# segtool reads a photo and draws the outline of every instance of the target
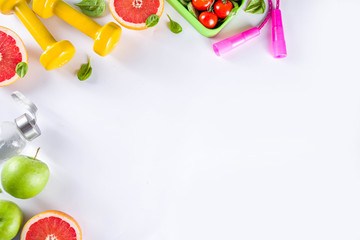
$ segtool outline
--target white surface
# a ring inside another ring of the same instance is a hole
[[[269,25],[261,36],[223,58],[216,57],[210,48],[212,43],[255,25],[262,18],[241,12],[216,39],[207,39],[198,34],[170,5],[166,4],[164,14],[157,28],[138,32],[124,29],[121,43],[111,55],[105,58],[98,57],[92,51],[92,40],[67,25],[55,17],[44,21],[57,39],[70,39],[76,48],[77,54],[70,64],[57,71],[46,72],[37,61],[42,51],[14,16],[0,16],[0,24],[14,29],[23,39],[28,49],[30,70],[27,77],[8,87],[0,89],[0,120],[11,120],[22,113],[10,99],[10,92],[20,90],[39,106],[39,124],[44,134],[25,149],[24,154],[33,155],[37,147],[42,147],[38,157],[48,163],[51,169],[51,179],[43,192],[31,200],[17,200],[4,193],[0,197],[12,200],[19,204],[28,218],[45,210],[54,209],[65,211],[77,219],[81,226],[86,240],[193,240],[244,239],[248,240],[359,239],[360,210],[360,104],[358,11],[360,2],[353,0],[283,1],[282,6],[289,57],[282,60],[274,60],[268,52]],[[92,78],[85,82],[78,81],[74,73],[90,54],[94,69]],[[177,36],[167,29],[166,12],[183,26],[183,32]],[[98,19],[102,23],[112,20],[111,15]]]

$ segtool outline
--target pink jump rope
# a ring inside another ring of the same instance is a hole
[[[272,16],[272,53],[275,58],[283,58],[287,56],[287,52],[286,47],[282,22],[281,12],[279,8],[280,0],[276,0],[276,9],[273,10],[273,4],[272,0],[268,0],[268,5],[269,7],[268,12],[266,17],[260,25],[251,29],[228,38],[214,44],[213,43],[213,48],[215,52],[218,56],[222,55],[228,52],[250,40],[260,35],[260,31],[266,24]]]

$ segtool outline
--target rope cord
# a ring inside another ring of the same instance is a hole
[[[272,0],[268,0],[268,4],[269,8],[268,6],[269,9],[265,19],[262,22],[258,28],[261,30],[269,20],[271,18],[271,14],[273,6],[272,4]],[[277,3],[277,7],[278,5],[280,0],[277,0],[276,5]]]
[[[263,21],[259,26],[258,28],[261,30],[264,27],[271,17],[273,7],[273,3],[272,0],[268,0],[268,12],[266,17]],[[276,9],[279,9],[280,0],[276,0]]]

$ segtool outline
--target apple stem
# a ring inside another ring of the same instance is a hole
[[[40,148],[40,146],[37,150],[36,154],[34,158],[35,160],[39,152]]]

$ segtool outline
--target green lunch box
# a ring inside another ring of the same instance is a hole
[[[167,0],[167,2],[175,8],[192,26],[201,34],[206,37],[212,37],[218,34],[226,25],[235,15],[229,17],[218,27],[217,28],[209,29],[202,25],[196,17],[190,13],[186,7],[184,7],[179,0]],[[238,13],[245,1],[246,0],[241,0],[241,3],[239,3],[239,7],[237,11]]]

